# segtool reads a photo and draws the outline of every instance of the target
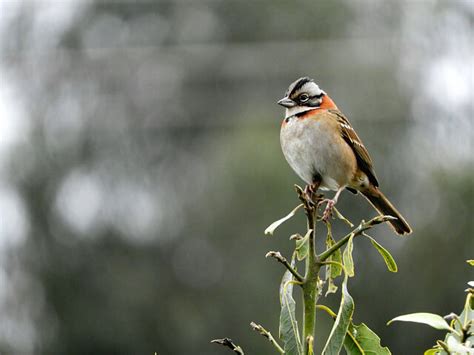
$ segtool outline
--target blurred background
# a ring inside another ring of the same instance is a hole
[[[350,280],[349,289],[356,301],[355,322],[366,322],[395,354],[418,354],[444,335],[425,326],[399,323],[387,327],[385,322],[398,315],[422,310],[442,314],[462,310],[466,282],[473,276],[464,260],[473,257],[474,170],[473,165],[473,32],[474,4],[473,0],[408,1],[344,0],[274,0],[40,1],[2,0],[0,10],[0,354],[224,354],[230,351],[208,343],[211,339],[229,336],[251,354],[271,354],[271,346],[248,327],[251,320],[260,323],[277,335],[279,311],[278,289],[283,267],[263,257],[268,250],[279,250],[289,257],[292,245],[289,235],[306,230],[302,214],[279,229],[273,238],[264,237],[263,230],[298,204],[292,184],[303,184],[285,162],[279,146],[279,129],[284,110],[275,104],[292,81],[304,74],[313,77],[347,115],[371,153],[383,190],[410,221],[415,232],[409,238],[397,238],[385,224],[372,231],[372,236],[394,253],[400,272],[392,275],[366,239],[355,242],[356,277]],[[376,215],[364,198],[344,192],[339,203],[340,210],[354,222]],[[332,321],[319,314],[319,340],[328,334]],[[337,308],[340,294],[320,301]],[[348,231],[346,226],[336,224],[337,237]]]

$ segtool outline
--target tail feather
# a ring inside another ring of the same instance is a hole
[[[363,194],[378,212],[383,215],[389,215],[397,218],[398,219],[388,221],[396,232],[400,235],[406,235],[412,232],[411,228],[404,218],[378,188],[371,186],[369,189],[362,191]]]

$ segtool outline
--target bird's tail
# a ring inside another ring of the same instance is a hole
[[[413,232],[411,228],[404,218],[379,189],[373,186],[372,186],[362,192],[363,194],[381,215],[388,215],[398,218],[393,220],[388,221],[391,225],[397,234],[402,235],[407,235]]]

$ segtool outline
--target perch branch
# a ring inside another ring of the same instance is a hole
[[[316,320],[316,305],[319,293],[318,286],[318,276],[321,266],[321,264],[315,250],[315,239],[317,215],[317,204],[322,199],[322,195],[316,195],[309,190],[310,195],[301,189],[299,186],[295,185],[296,191],[300,200],[303,204],[307,220],[307,229],[309,232],[308,249],[308,255],[306,259],[306,267],[304,280],[302,285],[303,291],[303,332],[302,339],[304,342],[304,354],[313,354],[313,348]]]
[[[265,256],[266,258],[270,257],[274,258],[279,262],[284,265],[287,269],[287,270],[291,272],[297,281],[302,282],[303,282],[304,278],[292,267],[285,257],[282,256],[280,252],[273,251],[269,251]]]
[[[277,349],[279,353],[284,354],[285,352],[282,347],[278,344],[270,332],[268,331],[260,325],[253,322],[249,323],[253,329],[254,330],[263,336],[267,338],[272,345]]]

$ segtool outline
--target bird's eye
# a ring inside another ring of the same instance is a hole
[[[300,102],[304,102],[308,101],[309,97],[308,94],[304,93],[299,96],[299,100]]]

